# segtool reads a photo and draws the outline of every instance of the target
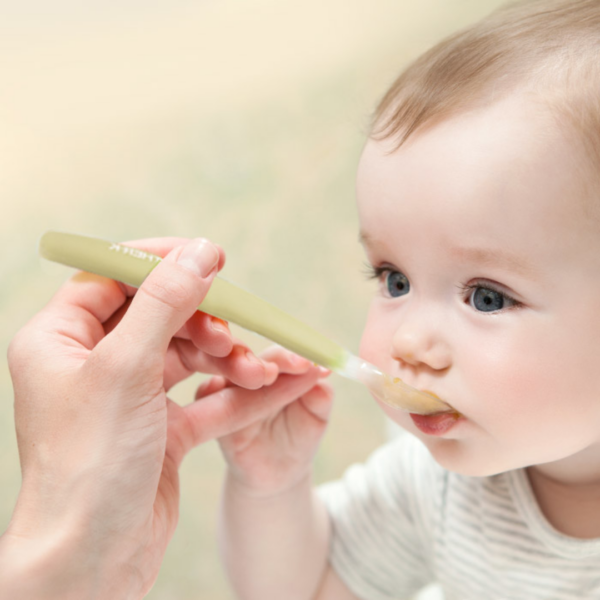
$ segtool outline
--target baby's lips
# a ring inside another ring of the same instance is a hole
[[[429,435],[440,436],[446,433],[456,424],[459,419],[460,418],[453,413],[444,412],[428,415],[420,415],[411,413],[410,415],[415,425],[420,431]]]

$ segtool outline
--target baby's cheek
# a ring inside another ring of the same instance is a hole
[[[481,353],[473,357],[468,368],[470,375],[466,378],[469,400],[478,404],[472,408],[477,412],[481,412],[482,417],[511,420],[517,416],[522,417],[528,414],[535,414],[547,393],[547,371],[539,362],[531,359],[531,355],[527,356],[513,350],[502,352],[497,348],[495,352]]]
[[[574,442],[565,433],[565,424],[575,425],[573,411],[568,409],[567,399],[569,391],[561,372],[560,358],[552,348],[531,348],[524,345],[519,349],[515,343],[503,348],[497,348],[496,352],[484,353],[473,359],[470,374],[468,395],[471,400],[477,403],[469,414],[495,442],[505,449],[507,463],[513,468],[527,464],[543,462],[555,459],[570,449]]]
[[[366,360],[375,364],[381,368],[385,368],[385,361],[389,360],[390,356],[389,324],[386,329],[384,321],[379,318],[374,310],[370,310],[361,339],[359,351],[360,356]]]

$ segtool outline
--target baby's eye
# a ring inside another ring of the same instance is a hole
[[[469,292],[469,305],[481,312],[495,312],[509,307],[518,305],[518,302],[506,294],[487,286],[474,284],[463,287],[463,289]]]
[[[398,297],[407,294],[410,289],[410,284],[406,276],[402,273],[398,271],[388,271],[385,277],[385,282],[387,290],[391,297]]]
[[[385,288],[386,293],[395,298],[407,294],[410,289],[410,284],[408,278],[402,273],[396,270],[386,266],[380,266],[374,267],[370,265],[367,265],[367,276],[371,279],[378,279]]]

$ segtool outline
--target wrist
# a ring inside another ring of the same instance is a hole
[[[50,600],[54,598],[84,600],[90,599],[133,600],[144,597],[156,579],[162,556],[159,548],[152,540],[152,531],[147,514],[137,513],[135,519],[121,519],[118,505],[107,507],[93,488],[78,489],[74,486],[65,485],[55,493],[55,486],[47,483],[48,478],[36,473],[24,478],[12,519],[6,532],[0,539],[0,598],[5,585],[27,586],[28,593],[15,594],[10,597],[38,600]],[[128,505],[121,507],[132,512]]]
[[[254,481],[250,482],[245,478],[240,476],[232,469],[228,468],[226,474],[225,487],[236,495],[249,499],[262,500],[267,501],[271,499],[275,500],[290,494],[295,494],[299,492],[303,489],[312,490],[312,471],[310,468],[303,472],[283,481]]]
[[[248,483],[244,478],[238,477],[234,471],[228,468],[225,478],[225,483],[224,487],[227,492],[247,501],[269,502],[270,501],[277,502],[289,495],[296,496],[304,491],[310,494],[313,488],[312,479],[312,471],[308,470],[297,477],[284,482],[280,482],[276,485],[269,484],[260,486],[254,483]]]
[[[0,596],[36,600],[98,600],[106,598],[113,600],[136,600],[143,597],[139,577],[131,577],[136,574],[119,568],[120,561],[113,561],[113,557],[90,548],[77,533],[58,530],[56,534],[36,537],[25,536],[12,533],[12,522],[10,528],[0,539]]]

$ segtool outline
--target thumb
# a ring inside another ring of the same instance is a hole
[[[217,271],[220,257],[218,249],[206,239],[198,238],[172,250],[149,274],[136,293],[126,313],[116,328],[111,332],[112,342],[119,349],[127,348],[129,355],[158,356],[164,359],[170,340],[194,313],[206,295]]]

